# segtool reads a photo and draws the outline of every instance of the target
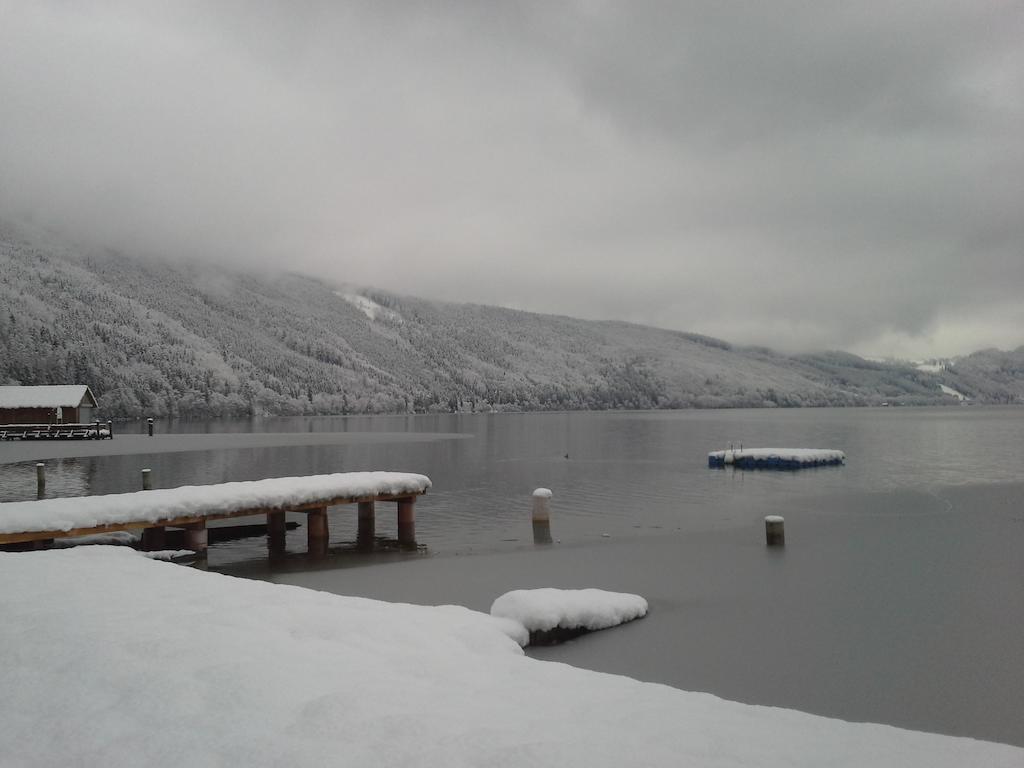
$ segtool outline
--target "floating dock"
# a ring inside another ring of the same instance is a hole
[[[807,467],[843,465],[847,457],[842,451],[829,449],[785,448],[759,448],[745,449],[741,448],[710,452],[708,456],[708,468],[722,468],[729,466],[744,469],[797,469]]]

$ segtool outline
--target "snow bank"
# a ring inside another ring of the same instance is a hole
[[[1003,745],[827,719],[786,710],[737,704],[710,696],[526,658],[490,616],[453,606],[434,608],[384,603],[229,577],[146,559],[123,547],[88,547],[25,553],[0,553],[0,659],[4,695],[0,699],[1,763],[26,768],[62,765],[168,768],[186,765],[459,766],[704,766],[708,768],[807,766],[889,766],[1018,768],[1024,764],[1024,750]]]
[[[637,595],[593,589],[572,590],[549,588],[527,590],[516,590],[505,593],[494,601],[490,610],[492,616],[512,619],[523,625],[528,632],[547,631],[557,628],[572,629],[599,630],[615,626],[646,615],[648,608],[647,600]]]
[[[241,509],[287,509],[323,499],[423,493],[432,485],[428,477],[418,474],[383,472],[355,472],[301,477],[290,477],[146,491],[124,494],[62,498],[0,504],[0,533],[39,531],[64,531],[133,522],[156,522],[182,517],[228,513]]]
[[[730,465],[745,468],[780,468],[784,469],[811,466],[831,465],[845,463],[846,457],[841,450],[796,448],[755,448],[753,449],[734,449],[709,452],[708,457],[708,467],[718,467]]]

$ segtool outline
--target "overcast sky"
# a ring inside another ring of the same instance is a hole
[[[851,2],[427,2],[423,3],[243,2],[90,3],[0,0],[0,215],[26,216],[117,247],[231,263],[270,265],[426,297],[494,304],[592,318],[618,318],[794,351],[839,348],[876,356],[928,357],[1024,344],[1024,3],[979,0]]]

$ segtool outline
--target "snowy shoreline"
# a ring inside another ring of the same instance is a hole
[[[790,710],[740,704],[701,694],[526,658],[493,617],[456,606],[426,607],[380,602],[222,576],[146,559],[124,548],[98,547],[0,555],[4,622],[0,626],[0,655],[5,673],[5,697],[0,709],[0,735],[10,764],[29,766],[68,764],[116,766],[204,764],[483,765],[576,765],[835,766],[1019,766],[1024,760],[1024,749],[994,743],[829,719]]]

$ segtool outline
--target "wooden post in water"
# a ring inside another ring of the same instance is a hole
[[[399,543],[403,545],[416,546],[415,529],[415,505],[416,497],[408,497],[397,499],[397,516],[398,538]]]
[[[329,538],[327,507],[320,507],[307,511],[307,546],[309,554],[319,556],[326,554],[328,546]]]
[[[152,489],[152,479],[151,475],[152,469],[146,468],[141,470],[142,480],[142,490],[147,491]]]
[[[108,439],[113,439],[114,433],[113,428],[113,424],[112,420],[107,420]]]
[[[784,522],[784,518],[777,515],[770,515],[765,517],[766,541],[767,546],[785,546]]]
[[[151,417],[147,418],[147,422],[148,436],[152,437],[154,432],[154,419]]]
[[[43,498],[45,495],[46,480],[45,475],[45,464],[41,462],[36,464],[37,494],[37,498]]]
[[[268,549],[271,554],[283,554],[286,548],[286,513],[283,511],[276,511],[272,512],[268,512],[266,516],[267,523]]]
[[[364,549],[372,549],[375,536],[375,506],[374,501],[358,501],[357,546]]]
[[[553,495],[551,490],[546,488],[536,488],[533,493],[532,525],[535,544],[548,544],[552,543],[550,528],[550,518],[549,501]]]

